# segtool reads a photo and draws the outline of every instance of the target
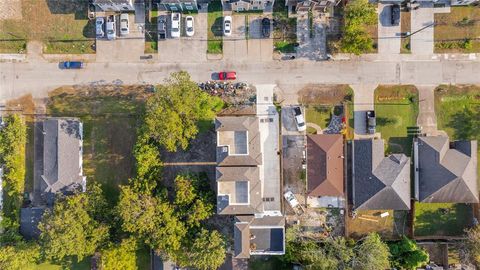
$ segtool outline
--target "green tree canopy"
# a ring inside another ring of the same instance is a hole
[[[209,231],[205,229],[201,229],[199,233],[194,238],[191,245],[187,246],[183,256],[179,256],[180,259],[178,263],[186,267],[193,267],[194,269],[205,270],[212,270],[217,269],[224,263],[226,251],[225,248],[226,244],[224,239],[218,231]]]
[[[341,41],[341,47],[344,52],[358,54],[369,52],[373,49],[373,40],[369,36],[366,30],[365,26],[372,25],[377,23],[377,16],[375,8],[368,0],[353,0],[348,2],[345,9],[345,16],[344,14],[345,21],[343,37]]]
[[[40,231],[40,243],[45,256],[48,260],[61,261],[67,257],[76,257],[79,262],[86,256],[92,255],[108,236],[108,227],[94,220],[88,213],[89,203],[87,194],[81,194],[73,195],[62,198],[57,198],[53,210],[47,210],[44,215],[38,227]]]
[[[136,260],[136,255],[137,245],[135,239],[125,239],[119,244],[111,244],[101,251],[101,261],[100,265],[102,270],[115,270],[119,269],[126,270],[133,270],[137,269]]]
[[[392,266],[400,269],[404,269],[413,270],[418,268],[428,263],[429,261],[429,254],[423,249],[418,246],[415,241],[411,240],[404,236],[403,236],[402,240],[397,242],[392,243],[389,245],[392,261]]]
[[[390,254],[388,246],[381,240],[380,236],[376,233],[369,233],[361,242],[356,249],[356,258],[354,262],[354,269],[370,270],[371,269],[388,269],[390,266],[389,258]]]
[[[36,264],[40,257],[40,249],[37,243],[31,242],[26,242],[20,241],[14,245],[0,246],[0,269],[19,270],[26,270],[35,269]]]
[[[466,230],[466,238],[463,242],[463,251],[465,259],[469,262],[474,263],[478,266],[480,266],[480,226],[478,225],[470,229]]]
[[[146,244],[160,254],[165,254],[171,257],[180,249],[182,239],[186,234],[186,229],[182,223],[175,214],[174,209],[169,203],[151,195],[133,191],[130,187],[124,185],[121,189],[120,199],[117,208],[117,212],[122,221],[122,228],[127,232],[135,234],[139,238],[144,240]]]
[[[182,71],[180,72],[172,73],[170,78],[163,84],[157,87],[157,92],[147,100],[146,106],[145,123],[147,135],[156,141],[168,151],[176,151],[178,147],[186,149],[191,139],[195,138],[198,132],[197,123],[200,120],[211,120],[219,110],[223,107],[223,103],[218,97],[214,97],[201,90],[196,83],[191,80],[190,75],[186,72]]]

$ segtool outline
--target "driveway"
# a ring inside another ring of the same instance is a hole
[[[310,36],[310,32],[308,14],[303,12],[298,14],[297,21],[297,40],[299,45],[296,50],[297,59],[302,59],[313,60],[317,61],[326,59],[326,34],[325,25],[319,15],[314,13],[313,18],[314,16],[312,36]]]
[[[360,84],[356,85],[350,85],[354,91],[354,135],[355,139],[366,138],[372,138],[377,136],[379,134],[367,134],[366,117],[366,112],[370,110],[374,110],[374,92],[378,85],[372,84]]]
[[[114,40],[108,40],[105,38],[96,39],[96,56],[97,62],[121,62],[138,61],[140,56],[144,55],[145,45],[145,38],[142,25],[134,23],[134,15],[129,13],[129,34],[126,36],[119,36],[119,16],[116,16],[117,38]]]
[[[194,18],[194,30],[195,32],[193,37],[186,37],[184,28],[186,15],[182,15],[182,33],[180,38],[171,38],[169,28],[167,26],[167,38],[164,40],[160,40],[158,44],[158,51],[159,61],[163,62],[184,63],[201,63],[207,61],[206,55],[207,49],[207,10],[205,4],[196,15],[192,15]],[[169,21],[167,25],[171,25]]]
[[[429,2],[419,1],[420,8],[411,11],[411,53],[419,55],[426,55],[433,54],[434,48],[434,9],[433,2]]]
[[[378,3],[378,54],[399,54],[401,46],[401,24],[394,26],[391,22],[391,4]]]

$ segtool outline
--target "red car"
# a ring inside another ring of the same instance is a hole
[[[224,72],[219,72],[218,75],[219,80],[235,80],[236,78],[236,72],[234,71],[222,71]]]

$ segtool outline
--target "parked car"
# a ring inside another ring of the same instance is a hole
[[[298,131],[304,131],[306,130],[306,126],[304,117],[302,113],[302,111],[300,107],[297,106],[293,108],[294,116],[297,126]]]
[[[264,38],[269,38],[270,36],[270,19],[268,18],[263,18],[262,21],[262,34]]]
[[[185,31],[187,36],[192,37],[194,34],[194,20],[193,16],[187,16],[186,19],[185,27]]]
[[[294,192],[288,191],[284,193],[284,197],[290,205],[291,207],[295,209],[299,204],[298,200],[295,197],[293,193]]]
[[[129,34],[129,15],[126,13],[122,13],[120,16],[120,34],[121,36],[125,36]]]
[[[112,40],[116,38],[116,27],[115,16],[113,15],[111,15],[107,17],[106,28],[107,35],[107,39]]]
[[[105,18],[103,17],[97,17],[96,20],[96,37],[98,38],[102,38],[104,35],[104,30]]]
[[[60,62],[60,68],[63,69],[82,69],[84,66],[83,62],[79,61],[66,61],[64,62]]]
[[[218,72],[218,76],[219,80],[235,80],[236,78],[236,72],[234,71],[221,71],[223,72]]]
[[[373,111],[367,111],[367,124],[367,132],[370,134],[374,134],[376,130],[376,121],[375,112]]]
[[[163,40],[166,38],[167,20],[167,16],[165,15],[160,15],[158,18],[158,38],[159,40]]]
[[[224,26],[223,28],[224,36],[231,36],[232,26],[232,20],[231,16],[225,16],[224,19]]]
[[[171,16],[171,37],[176,38],[180,37],[180,32],[181,22],[180,24],[181,17],[180,13],[172,13]]]
[[[398,26],[400,23],[400,6],[397,4],[393,4],[391,7],[391,25],[394,26]]]

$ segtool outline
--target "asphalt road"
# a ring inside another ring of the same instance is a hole
[[[393,60],[389,61],[365,60],[331,61],[318,62],[317,61],[277,61],[250,63],[240,62],[219,62],[176,64],[136,62],[132,63],[113,62],[107,63],[87,63],[85,68],[81,70],[62,70],[58,68],[58,63],[38,62],[20,62],[16,63],[6,62],[0,63],[0,102],[30,93],[36,98],[45,97],[49,91],[63,85],[100,84],[149,84],[161,83],[172,71],[187,70],[195,81],[211,80],[212,73],[221,70],[236,70],[240,81],[256,84],[275,84],[280,85],[314,83],[337,84],[396,84],[435,85],[444,83],[461,84],[467,84],[480,83],[480,77],[477,72],[480,68],[480,62],[465,60]],[[288,95],[290,91],[297,91],[296,87],[292,89],[281,89]]]

